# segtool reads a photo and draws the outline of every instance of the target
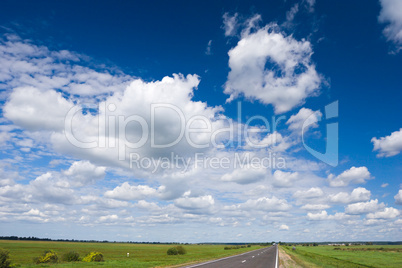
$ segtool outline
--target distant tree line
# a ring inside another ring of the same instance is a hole
[[[346,246],[359,245],[402,245],[402,241],[393,242],[387,241],[379,241],[377,242],[335,242],[337,243],[331,242],[279,242],[280,245],[287,246],[309,246],[328,245],[342,245],[342,244]]]

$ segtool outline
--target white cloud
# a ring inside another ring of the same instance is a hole
[[[8,101],[4,107],[4,116],[23,128],[34,131],[43,130],[60,131],[64,129],[64,120],[68,111],[72,108],[73,104],[62,97],[61,94],[54,91],[42,91],[33,87],[21,87],[13,90]]]
[[[316,2],[316,0],[306,0],[306,3],[307,1],[309,11],[312,12],[314,11],[314,6]]]
[[[212,40],[209,40],[207,46],[205,53],[207,55],[212,55],[211,46],[212,48]]]
[[[29,183],[29,187],[25,188],[25,194],[35,200],[40,200],[43,202],[53,203],[70,204],[75,204],[80,202],[79,197],[78,200],[73,190],[69,188],[69,183],[65,180],[59,179],[50,172],[46,173],[41,175],[34,180]]]
[[[286,20],[289,22],[293,21],[295,16],[298,12],[299,10],[299,6],[297,2],[296,4],[292,6],[290,10],[286,12]]]
[[[397,204],[402,205],[402,190],[399,190],[397,194],[394,196],[395,202]]]
[[[290,117],[286,123],[286,124],[289,125],[288,129],[293,131],[297,133],[302,133],[303,129],[303,124],[305,125],[304,132],[311,128],[317,128],[322,114],[320,111],[315,111],[315,112],[310,109],[306,108],[301,108],[297,114]]]
[[[284,224],[282,224],[279,228],[279,230],[289,230],[289,226],[288,226]]]
[[[118,186],[112,190],[105,192],[105,197],[122,200],[137,200],[146,198],[152,196],[156,195],[157,191],[157,190],[150,187],[146,185],[131,185],[127,182],[125,182],[120,186]]]
[[[228,14],[230,13],[225,13],[223,16],[223,28],[225,32],[225,36],[235,36],[237,32],[238,26],[238,13],[236,13],[232,16]]]
[[[327,211],[324,210],[318,213],[309,213],[307,214],[307,218],[310,220],[326,220],[328,218],[328,214]]]
[[[398,52],[402,47],[402,2],[399,0],[380,0],[381,6],[382,8],[379,17],[379,22],[387,24],[383,32],[388,41],[390,41],[394,43]]]
[[[148,202],[144,200],[139,200],[135,206],[142,209],[149,211],[160,211],[161,209],[156,203],[152,202]]]
[[[357,202],[361,202],[370,200],[371,192],[368,190],[362,187],[358,187],[353,190],[351,194],[349,194],[345,192],[340,192],[336,194],[329,195],[329,201],[335,203],[342,203],[347,204]]]
[[[99,66],[103,71],[96,71],[78,64],[89,63],[89,58],[76,53],[64,50],[58,51],[51,51],[47,48],[43,46],[37,46],[14,35],[6,35],[5,39],[0,39],[0,81],[4,82],[0,84],[0,88],[4,89],[8,89],[20,87],[33,87],[43,91],[51,89],[58,89],[71,94],[76,94],[82,96],[87,96],[100,95],[124,89],[125,86],[130,77],[115,71],[108,70]]]
[[[99,217],[99,221],[101,222],[105,222],[114,221],[118,220],[120,218],[116,215],[115,214],[111,215],[108,215]]]
[[[255,23],[261,18],[257,15],[249,20],[249,25],[242,32],[241,39],[236,46],[229,51],[229,66],[231,70],[229,73],[224,92],[230,95],[228,101],[232,101],[240,95],[252,100],[256,99],[265,104],[273,104],[276,113],[282,113],[290,110],[296,106],[302,104],[307,97],[317,95],[322,79],[311,62],[312,49],[310,44],[307,40],[297,41],[291,36],[286,36],[278,30],[277,24],[272,24],[260,29],[256,29]]]
[[[385,207],[385,205],[386,204],[382,203],[379,204],[377,199],[373,200],[371,200],[367,202],[360,202],[352,204],[350,204],[345,208],[345,212],[348,214],[364,214],[374,212],[379,210]]]
[[[258,140],[258,137],[254,137],[250,135],[249,140],[250,146],[248,147],[261,148],[268,148],[270,151],[275,152],[285,152],[288,148],[292,146],[292,141],[287,137],[282,136],[279,132],[275,131],[272,133],[268,133],[264,138],[263,136],[262,140]]]
[[[299,175],[298,172],[285,172],[280,170],[276,170],[274,173],[273,178],[273,185],[277,187],[289,187],[293,186],[294,182],[298,179]]]
[[[365,181],[371,179],[370,174],[366,166],[358,167],[354,167],[354,166],[347,170],[345,171],[339,175],[335,177],[335,175],[331,174],[328,176],[328,180],[331,187],[340,187],[347,186],[350,184],[361,184],[367,182]]]
[[[299,199],[307,199],[321,197],[325,194],[324,193],[321,188],[317,187],[313,187],[309,189],[304,191],[303,190],[299,190],[294,193],[293,196],[294,198]]]
[[[386,188],[389,184],[387,183],[383,183],[381,186],[382,188]]]
[[[252,183],[263,180],[270,174],[270,170],[265,169],[267,168],[259,167],[253,167],[250,165],[244,166],[246,167],[236,169],[232,172],[228,174],[224,174],[221,178],[222,181],[233,182],[235,182],[239,184],[247,184]]]
[[[316,221],[327,220],[342,220],[350,218],[351,216],[344,213],[336,213],[333,215],[328,215],[327,211],[324,210],[318,213],[307,213],[307,218],[310,220]]]
[[[373,151],[378,151],[377,157],[390,157],[399,154],[402,150],[402,128],[398,131],[393,132],[390,136],[382,137],[378,139],[374,137],[371,140],[372,144],[373,142],[374,147]]]
[[[194,197],[190,197],[186,196],[181,198],[176,199],[174,203],[177,207],[190,210],[205,209],[210,209],[215,203],[215,202],[214,198],[210,195],[206,195],[204,196]]]
[[[94,165],[88,161],[79,161],[73,163],[68,170],[67,169],[64,173],[70,180],[74,186],[82,186],[86,185],[93,184],[97,181],[103,179],[105,176],[105,172],[106,168],[104,167],[99,167]]]
[[[256,199],[250,199],[246,201],[246,202],[240,205],[241,210],[251,210],[270,211],[286,211],[290,209],[291,207],[285,199],[279,199],[275,197],[270,198],[264,197]]]
[[[324,210],[330,208],[330,206],[325,204],[307,204],[303,206],[300,208],[307,210]]]
[[[400,214],[399,210],[391,207],[387,207],[383,210],[372,213],[367,214],[367,218],[370,219],[392,219],[398,217]]]

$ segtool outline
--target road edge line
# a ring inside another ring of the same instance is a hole
[[[276,261],[275,268],[278,268],[278,264],[279,252],[278,246],[276,246],[277,251],[276,249],[277,252],[276,257]]]

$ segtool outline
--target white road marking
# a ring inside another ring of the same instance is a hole
[[[246,261],[247,260],[243,260],[242,263],[245,263]]]
[[[252,256],[253,259],[255,256]]]

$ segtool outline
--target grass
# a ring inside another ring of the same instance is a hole
[[[295,261],[295,262],[304,267],[343,267],[345,268],[354,267],[358,268],[363,267],[402,267],[402,246],[377,246],[350,246],[349,247],[343,246],[323,246],[311,247],[296,246],[296,250],[292,250],[292,247],[284,246],[282,247],[288,255],[290,255]],[[340,248],[340,250],[334,250],[334,248]]]
[[[110,267],[171,267],[178,267],[187,263],[193,263],[235,255],[244,252],[261,248],[260,246],[252,246],[248,248],[235,249],[231,250],[224,250],[224,245],[186,245],[184,246],[187,251],[186,255],[167,255],[167,249],[175,245],[149,244],[108,243],[91,243],[69,242],[43,241],[16,241],[0,240],[0,247],[9,251],[12,264],[18,264],[22,267],[89,267],[93,266]],[[61,262],[61,263],[49,265],[39,265],[33,264],[33,258],[41,255],[44,251],[51,249],[58,253],[59,259],[65,253],[72,251],[78,252],[82,258],[88,253],[92,251],[97,251],[103,253],[105,262],[101,263],[83,263],[85,262],[69,263]],[[126,253],[130,253],[129,259]]]

